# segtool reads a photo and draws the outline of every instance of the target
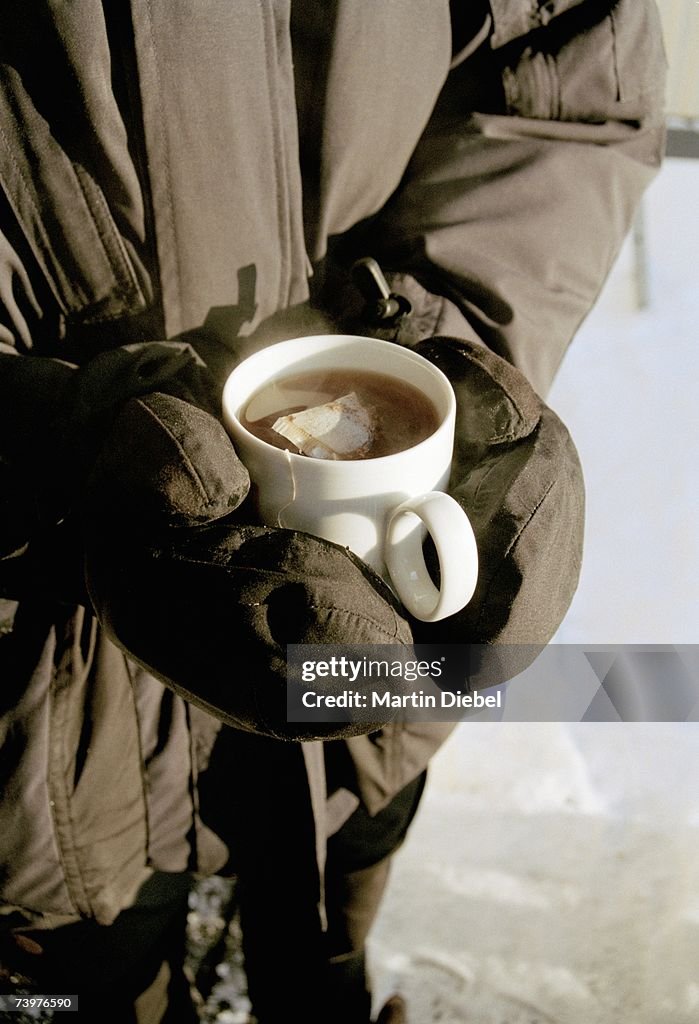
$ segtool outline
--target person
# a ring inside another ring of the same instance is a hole
[[[285,719],[286,643],[478,643],[500,648],[547,643],[575,592],[582,546],[583,486],[575,445],[544,397],[567,346],[593,304],[663,151],[663,59],[657,13],[651,0],[490,0],[467,5],[443,0],[331,0],[87,2],[53,5],[26,1],[3,9],[0,172],[0,675],[2,679],[2,979],[11,990],[75,992],[101,1020],[190,1020],[181,969],[186,893],[193,874],[234,871],[238,879],[252,1009],[261,1024],[296,1018],[367,1024],[371,1011],[363,948],[396,850],[416,810],[427,763],[448,729],[432,724],[383,723],[370,733],[330,726],[319,735]],[[220,392],[227,373],[245,354],[276,339],[328,331],[374,335],[417,348],[450,376],[460,405],[451,491],[473,519],[481,565],[476,595],[463,611],[436,625],[414,622],[370,569],[348,552],[311,536],[259,526],[248,495],[249,480],[220,422]],[[351,268],[366,256],[376,260],[395,299],[390,308],[368,301]],[[381,1022],[400,1022],[407,1011],[396,998],[381,1010]]]

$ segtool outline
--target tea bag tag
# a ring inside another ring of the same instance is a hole
[[[295,445],[301,453],[310,457],[330,460],[360,458],[368,452],[374,438],[374,426],[372,412],[360,403],[355,393],[351,392],[331,402],[280,417],[272,424],[272,429]]]

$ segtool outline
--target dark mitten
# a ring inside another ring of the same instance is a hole
[[[116,415],[88,477],[85,489],[84,513],[88,530],[104,533],[114,528],[132,536],[173,527],[195,526],[213,521],[237,508],[249,491],[249,477],[221,423],[207,412],[170,394],[155,393],[143,397],[130,399]]]
[[[219,410],[219,392],[206,367],[188,342],[174,341],[134,344],[100,354],[81,367],[48,358],[0,353],[0,520],[4,534],[0,546],[0,593],[17,599],[31,593],[72,603],[86,600],[79,585],[82,563],[80,521],[85,515],[86,485],[103,450],[102,469],[94,476],[89,494],[91,514],[119,517],[121,504],[132,507],[134,523],[163,513],[166,522],[207,522],[231,510],[246,494],[249,480],[216,416]],[[134,396],[141,396],[147,404],[139,406]]]
[[[466,608],[443,622],[415,629],[426,642],[452,641],[482,644],[543,645],[549,641],[565,614],[577,585],[581,561],[584,518],[584,487],[579,457],[564,423],[541,401],[519,370],[484,347],[468,341],[439,337],[418,344],[417,350],[443,370],[454,386],[458,405],[455,452],[450,491],[470,515],[479,549],[479,578],[475,594]]]
[[[188,342],[172,341],[133,344],[99,354],[79,367],[58,360],[36,356],[18,356],[0,352],[0,456],[20,474],[43,525],[56,522],[78,504],[83,484],[114,418],[128,399],[158,391],[167,393],[216,415],[219,410],[219,392],[202,361]],[[14,496],[21,503],[26,503],[26,494]]]
[[[155,675],[186,698],[230,724],[267,735],[297,739],[367,732],[369,725],[287,723],[286,701],[286,643],[370,643],[392,644],[411,643],[410,630],[390,592],[372,570],[344,549],[306,534],[257,526],[242,526],[225,520],[209,526],[171,531],[158,539],[130,541],[127,536],[93,537],[87,550],[86,571],[89,594],[102,624],[112,639]]]
[[[415,638],[427,643],[468,643],[482,647],[472,652],[472,660],[482,657],[481,669],[472,672],[472,686],[508,679],[526,667],[554,634],[568,608],[577,584],[581,562],[584,516],[584,484],[577,452],[566,428],[553,411],[545,405],[520,371],[485,346],[456,304],[438,293],[431,293],[413,275],[387,272],[381,291],[400,301],[398,312],[380,321],[372,317],[347,266],[352,260],[346,255],[337,266],[331,265],[326,273],[323,296],[343,328],[384,338],[412,348],[435,363],[450,379],[457,397],[457,423],[450,491],[469,514],[477,540],[479,555],[479,578],[476,591],[467,608],[439,623],[413,622]],[[540,362],[546,370],[545,345]]]
[[[230,515],[246,495],[249,479],[220,423],[207,414],[169,395],[157,394],[129,401],[115,419],[87,481],[85,506],[86,578],[91,601],[108,635],[132,657],[178,692],[232,725],[290,739],[313,737],[324,725],[286,722],[286,643],[411,643],[410,629],[400,613],[400,606],[381,579],[347,550],[305,534],[239,523],[248,509]],[[370,726],[329,725],[325,734],[350,734]]]

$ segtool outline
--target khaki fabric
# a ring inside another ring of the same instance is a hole
[[[234,720],[229,677],[216,676],[201,639],[190,632],[188,657],[177,657],[197,616],[171,582],[208,576],[195,536],[188,561],[171,541],[105,561],[93,580],[101,616],[123,646],[139,646],[138,668],[82,608],[80,515],[86,457],[76,471],[75,454],[101,449],[90,399],[74,418],[73,367],[88,380],[103,352],[120,362],[125,346],[185,346],[187,367],[210,365],[217,388],[246,343],[259,344],[313,320],[295,314],[310,308],[338,328],[363,321],[349,287],[335,288],[357,256],[373,255],[411,291],[415,320],[426,330],[395,341],[413,344],[437,330],[443,339],[430,355],[448,365],[466,390],[482,371],[479,347],[491,357],[485,375],[502,387],[501,362],[530,387],[521,438],[488,438],[480,455],[502,466],[490,476],[464,443],[464,477],[453,484],[466,503],[476,501],[487,570],[473,618],[446,624],[452,635],[545,640],[576,584],[581,507],[577,464],[564,428],[540,402],[575,331],[595,300],[663,150],[663,59],[655,7],[649,0],[492,1],[453,38],[447,0],[387,0],[381,3],[236,0],[44,4],[31,0],[0,13],[0,506],[0,595],[20,605],[0,639],[7,716],[3,728],[4,795],[1,865],[7,920],[53,921],[83,915],[111,921],[152,869],[220,868],[226,853],[201,825],[196,793],[222,720]],[[422,767],[441,734],[389,728],[375,736],[348,739],[357,770],[354,796],[375,809]],[[410,626],[354,564],[344,586],[364,595],[380,626],[399,642]],[[267,631],[255,655],[270,669],[266,612],[253,602],[274,589],[257,562],[245,623]],[[204,524],[206,556],[247,557],[239,545]],[[34,459],[47,441],[56,487],[43,494]],[[264,690],[264,728],[279,728],[279,691]],[[545,620],[536,611],[557,564],[562,582]],[[140,574],[157,562],[164,601],[139,587]],[[248,534],[250,559],[275,550],[273,542]],[[143,617],[156,609],[157,630],[128,617],[130,605]],[[336,590],[328,564],[316,566],[326,594]],[[304,566],[303,548],[291,543],[285,565]],[[350,622],[334,609],[327,621],[346,637]],[[318,817],[322,778],[310,782]],[[207,401],[175,391],[175,397],[207,409]],[[281,653],[271,667],[275,683],[284,675]],[[314,845],[321,849],[325,826],[316,822]],[[255,680],[240,678],[240,692],[250,695]],[[87,390],[103,413],[105,393]],[[200,614],[204,634],[214,623]]]

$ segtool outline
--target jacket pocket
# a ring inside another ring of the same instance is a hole
[[[659,19],[654,5],[648,0],[590,0],[547,16],[548,4],[538,8],[538,21],[525,35],[508,41],[499,48],[507,110],[509,114],[530,118],[590,123],[601,123],[611,120],[638,121],[650,116],[660,117],[662,110],[665,60]]]

